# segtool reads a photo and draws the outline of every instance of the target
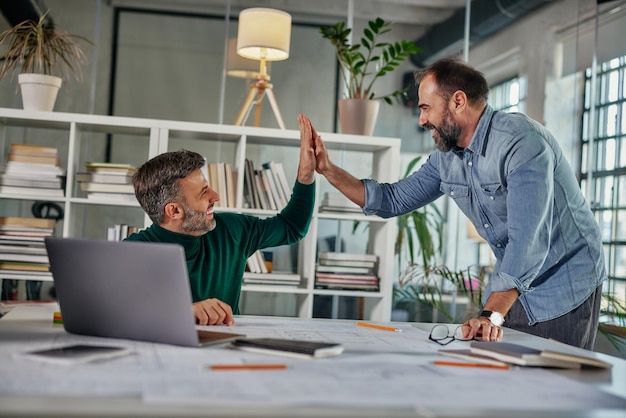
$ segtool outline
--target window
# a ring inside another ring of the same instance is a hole
[[[495,110],[499,110],[507,112],[524,112],[525,104],[525,86],[522,78],[516,77],[492,86],[490,86],[488,101]]]
[[[598,65],[594,87],[592,69],[588,68],[585,75],[584,104],[581,126],[582,131],[581,152],[581,187],[586,194],[601,230],[608,270],[609,282],[604,288],[604,293],[609,293],[623,304],[626,300],[626,82],[626,55]],[[595,103],[592,102],[592,94],[595,98]]]

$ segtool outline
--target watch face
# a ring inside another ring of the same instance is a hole
[[[489,318],[493,325],[500,326],[504,323],[504,319],[501,313],[497,312],[492,312],[492,313]]]

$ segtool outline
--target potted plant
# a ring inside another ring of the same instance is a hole
[[[351,45],[347,42],[352,29],[346,27],[345,22],[340,22],[334,25],[320,28],[320,32],[324,38],[329,40],[336,49],[336,55],[345,85],[347,98],[339,101],[339,115],[343,133],[372,134],[381,99],[388,104],[393,104],[393,99],[399,102],[406,93],[406,89],[399,90],[383,95],[378,95],[373,89],[375,82],[380,78],[393,71],[411,55],[417,53],[419,49],[414,42],[405,41],[385,42],[380,40],[381,36],[391,31],[391,23],[381,18],[377,18],[368,22],[363,31],[363,35],[358,43]],[[352,109],[357,120],[351,122],[348,116]],[[358,120],[366,126],[360,129]]]
[[[85,61],[84,51],[79,41],[91,42],[85,38],[71,34],[54,26],[47,18],[48,11],[40,16],[38,20],[26,20],[6,30],[0,34],[0,45],[6,45],[6,49],[2,57],[3,62],[0,68],[0,77],[12,74],[19,73],[18,80],[21,88],[24,110],[40,110],[49,111],[53,109],[57,93],[62,83],[62,78],[71,75],[79,82],[81,78],[81,66]]]

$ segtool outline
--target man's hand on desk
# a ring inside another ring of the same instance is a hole
[[[207,299],[199,302],[193,303],[193,307],[194,315],[199,325],[219,325],[224,324],[229,326],[234,324],[234,319],[231,306],[215,298],[211,299]]]
[[[493,325],[489,320],[483,317],[478,318],[474,318],[467,321],[463,324],[462,330],[464,339],[481,339],[484,341],[502,341],[503,331],[501,327]]]

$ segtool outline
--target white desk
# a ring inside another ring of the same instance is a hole
[[[354,417],[520,417],[524,416],[571,417],[623,417],[626,410],[626,360],[600,354],[596,356],[612,363],[614,369],[553,371],[529,368],[515,368],[504,370],[438,366],[432,364],[439,346],[426,340],[430,324],[392,324],[406,332],[397,333],[367,329],[356,326],[354,321],[240,317],[230,331],[244,331],[250,338],[262,335],[336,340],[346,345],[346,353],[327,359],[305,360],[245,352],[222,347],[188,348],[123,340],[112,340],[66,334],[62,327],[52,325],[53,306],[17,307],[0,321],[0,416],[14,417],[25,416],[81,416],[178,416],[320,417],[329,416]],[[57,346],[78,342],[94,342],[128,346],[137,352],[133,355],[79,366],[56,365],[18,358],[15,353],[31,349]],[[208,363],[287,363],[288,370],[218,372],[205,369]],[[549,341],[529,335],[507,330],[504,340],[544,348],[550,345]],[[454,342],[446,347],[464,348],[467,342]]]

